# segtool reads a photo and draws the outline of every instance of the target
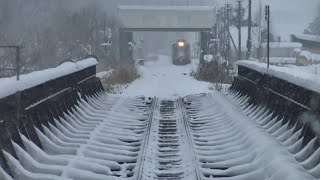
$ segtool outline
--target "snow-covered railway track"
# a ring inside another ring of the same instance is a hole
[[[26,137],[20,133],[25,149],[14,143],[12,144],[19,159],[15,159],[10,153],[4,152],[6,158],[15,179],[28,180],[49,180],[65,179],[88,180],[94,179],[97,180],[120,179],[137,179],[137,166],[139,159],[142,145],[145,135],[145,130],[149,120],[150,109],[142,98],[126,98],[114,97],[102,93],[94,97],[88,98],[88,101],[81,100],[75,108],[70,112],[65,113],[60,119],[55,120],[55,125],[50,123],[49,127],[43,126],[43,130],[36,129],[37,134],[41,142],[42,150]],[[0,170],[0,177],[7,179],[12,179],[5,175],[1,176],[4,172]]]
[[[4,151],[5,158],[15,179],[28,180],[63,180],[67,179],[82,180],[125,180],[150,180],[154,179],[165,180],[203,180],[208,179],[241,180],[309,180],[320,179],[320,168],[319,161],[320,153],[316,137],[304,147],[302,131],[282,120],[278,120],[270,111],[263,106],[256,106],[248,104],[248,97],[242,96],[233,91],[225,95],[219,93],[192,95],[174,101],[154,99],[150,108],[142,97],[130,98],[108,95],[103,93],[87,98],[87,101],[81,99],[73,109],[65,113],[63,117],[55,120],[54,124],[44,125],[41,129],[36,127],[36,133],[40,140],[43,149],[41,149],[25,136],[20,134],[24,147],[12,142],[16,157],[11,152]],[[12,180],[0,167],[0,179]]]
[[[301,131],[294,132],[294,127],[288,127],[288,123],[282,125],[281,121],[277,123],[275,119],[271,119],[273,113],[262,107],[254,106],[248,104],[248,97],[244,97],[234,93],[229,93],[228,98],[218,93],[189,96],[185,98],[185,102],[187,111],[187,120],[190,126],[198,166],[200,167],[201,179],[220,179],[243,180],[264,180],[268,179],[277,180],[310,180],[319,178],[319,166],[315,162],[319,156],[319,151],[314,152],[314,154],[310,155],[311,148],[301,147],[302,140],[298,140]]]
[[[194,157],[189,138],[188,137],[188,132],[185,125],[185,119],[183,113],[183,105],[181,100],[172,101],[164,100],[158,100],[154,107],[153,118],[151,122],[149,136],[147,139],[145,150],[143,163],[141,165],[141,173],[138,179],[145,180],[155,179],[166,180],[177,180],[181,179],[186,180],[197,180],[196,166],[193,165],[194,161]]]

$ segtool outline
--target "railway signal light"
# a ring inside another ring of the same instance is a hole
[[[270,10],[270,6],[268,4],[265,8],[265,20],[268,21],[269,19]]]

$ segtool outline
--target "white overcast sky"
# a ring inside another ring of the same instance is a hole
[[[253,6],[253,16],[257,15],[259,8],[260,1],[263,8],[267,4],[271,6],[272,30],[274,34],[281,36],[283,40],[289,41],[290,34],[298,33],[302,33],[308,26],[313,20],[317,14],[320,15],[320,0],[252,0]],[[207,5],[211,5],[214,3],[219,5],[223,5],[228,2],[237,4],[237,0],[115,0],[105,0],[106,4],[109,4],[113,1],[118,2],[115,4],[138,5],[187,5],[187,1],[189,5],[201,5],[199,4]],[[243,5],[247,6],[249,0],[243,0]]]
[[[307,28],[309,23],[312,22],[316,15],[320,15],[320,0],[261,0],[261,6],[264,14],[264,6],[269,4],[271,9],[272,27],[273,33],[274,33],[282,37],[282,40],[289,40],[290,34],[297,33],[301,33]],[[252,0],[254,14],[259,11],[259,4],[260,4],[259,0]],[[218,0],[219,4],[223,4],[227,2],[233,3],[238,1],[236,0]],[[248,4],[248,0],[243,0],[243,4],[246,6]]]

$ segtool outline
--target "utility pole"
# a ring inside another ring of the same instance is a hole
[[[267,91],[269,95],[269,84],[270,86],[269,81],[269,65],[270,49],[270,7],[268,4],[265,8],[265,19],[267,22]]]
[[[238,60],[241,60],[241,51],[242,53],[241,48],[241,29],[242,25],[241,27],[242,15],[241,9],[242,7],[242,0],[238,0],[238,20],[239,20],[238,24],[239,22],[238,27],[238,39],[239,37],[238,42]]]
[[[18,45],[16,48],[16,71],[17,81],[21,80],[20,79],[20,67],[21,69],[20,64],[20,48]]]
[[[259,7],[259,32],[258,39],[259,45],[257,53],[257,58],[260,59],[261,59],[261,56],[262,52],[261,54],[262,48],[262,44],[261,46],[262,42],[261,32],[262,24],[262,7],[261,2],[260,0]]]
[[[220,49],[220,56],[224,56],[224,12],[225,14],[224,8],[221,8],[220,15],[220,30],[219,34],[220,44],[219,43]]]
[[[103,40],[105,42],[107,42],[107,37],[105,37],[106,33],[106,13],[104,13],[104,17],[103,30],[104,31]],[[107,51],[108,53],[107,47],[106,45],[104,48],[106,55],[108,54]]]
[[[220,51],[220,40],[221,42],[220,35],[220,26],[221,28],[220,20],[220,16],[221,12],[219,8],[217,12],[217,16],[216,31],[216,38],[217,40],[216,44],[217,42],[216,46],[217,44],[216,49],[216,57],[214,58],[217,58],[219,54],[218,52]]]
[[[249,9],[248,24],[248,34],[247,47],[248,51],[247,52],[247,57],[245,58],[250,59],[251,55],[251,50],[252,44],[251,35],[252,19],[252,0],[249,0]]]
[[[230,5],[228,2],[226,5],[226,60],[229,61],[230,51],[230,39],[229,35],[230,37],[229,28],[229,15]]]
[[[223,6],[220,11],[220,18],[219,16],[220,22],[219,37],[220,41],[219,45],[220,47],[219,52],[220,50],[220,56],[223,57],[224,57],[225,53],[224,55],[224,30],[225,32],[224,27],[224,21],[225,23],[224,18],[225,10]]]
[[[267,22],[267,68],[269,71],[269,65],[270,49],[270,7],[268,4],[265,8],[265,18]]]

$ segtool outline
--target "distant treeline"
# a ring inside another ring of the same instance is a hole
[[[22,46],[21,52],[22,68],[22,72],[27,72],[56,66],[60,60],[69,58],[80,59],[86,57],[91,48],[92,53],[98,56],[101,60],[110,61],[117,57],[117,29],[119,23],[115,15],[115,0],[102,1],[102,0],[4,0],[0,0],[0,45],[17,45]],[[15,66],[15,53],[11,50],[0,49],[0,68],[12,67]],[[113,46],[109,48],[109,54],[106,53],[106,47],[100,44],[107,42],[105,32],[107,27],[111,29],[113,36],[112,40]]]
[[[318,8],[317,13],[317,17],[313,20],[314,21],[310,23],[308,28],[305,31],[306,34],[320,35],[320,5],[319,3],[317,10]]]

